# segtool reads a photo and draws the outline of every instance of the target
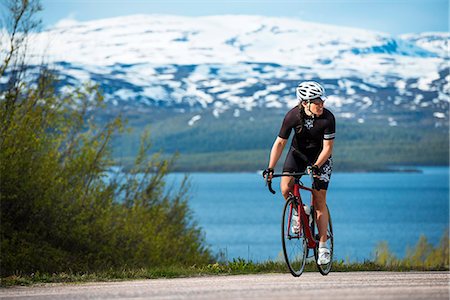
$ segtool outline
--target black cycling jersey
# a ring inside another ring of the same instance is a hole
[[[295,134],[292,140],[291,147],[288,152],[283,168],[283,172],[303,172],[307,166],[315,162],[323,147],[323,140],[331,140],[335,138],[335,119],[333,114],[328,110],[324,108],[322,115],[315,117],[304,116],[303,126],[300,117],[299,107],[295,107],[286,114],[278,136],[284,139],[288,139],[292,130],[294,130]],[[320,177],[314,177],[314,188],[318,190],[323,189],[327,190],[332,171],[332,156],[320,167]]]
[[[335,138],[335,119],[333,114],[328,109],[324,108],[322,114],[318,117],[313,117],[305,116],[303,122],[303,126],[300,127],[301,123],[299,111],[299,107],[295,107],[289,111],[284,118],[282,126],[278,135],[281,138],[288,139],[292,130],[295,129],[295,136],[293,137],[291,146],[295,149],[306,155],[311,160],[315,160],[323,147],[323,140],[331,140]]]

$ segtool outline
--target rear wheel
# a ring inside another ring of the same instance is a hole
[[[283,252],[288,267],[292,275],[297,277],[301,275],[304,269],[308,251],[306,238],[304,232],[304,224],[302,224],[300,216],[298,216],[299,224],[299,229],[296,233],[293,226],[294,224],[293,218],[294,212],[294,208],[297,209],[297,202],[295,198],[291,197],[286,202],[283,212],[281,228]]]
[[[313,223],[311,227],[312,227],[313,237],[314,235],[317,242],[316,248],[314,250],[314,255],[316,263],[317,266],[319,271],[322,275],[326,275],[331,271],[333,258],[334,242],[331,215],[327,205],[327,208],[329,219],[327,230],[327,247],[330,251],[330,261],[328,264],[324,265],[320,265],[317,263],[318,257],[319,239],[320,239],[316,222],[316,212],[314,208],[312,208],[312,213],[314,213]]]

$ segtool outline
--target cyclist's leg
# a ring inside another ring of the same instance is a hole
[[[327,236],[328,216],[328,212],[326,204],[326,196],[327,190],[322,189],[320,190],[314,190],[313,192],[314,204],[316,212],[317,220],[317,226],[319,231],[320,241],[321,242],[326,242],[327,240]]]
[[[306,165],[294,157],[294,154],[291,149],[290,149],[286,157],[283,167],[283,173],[293,173],[303,171],[306,167]],[[294,182],[294,178],[292,177],[281,177],[280,187],[283,195],[285,199],[288,199],[290,193],[293,193]]]
[[[293,193],[294,179],[293,177],[289,176],[285,177],[281,177],[280,188],[284,198],[287,200],[289,196],[290,193]]]
[[[319,232],[320,242],[327,242],[327,230],[329,217],[326,202],[327,190],[329,182],[331,177],[332,169],[332,157],[330,157],[323,165],[320,170],[321,174],[320,177],[314,179],[314,186],[315,188],[313,192],[314,204],[316,212],[317,220],[317,225]]]

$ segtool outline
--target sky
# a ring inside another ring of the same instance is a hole
[[[197,16],[231,14],[244,14],[296,18],[301,20],[336,25],[360,28],[398,35],[406,33],[416,33],[434,31],[449,31],[449,0],[245,0],[241,1],[233,0],[112,0],[41,0],[44,10],[41,14],[45,28],[51,26],[63,19],[74,19],[80,21],[85,21],[120,16],[138,14],[169,14],[185,16]]]

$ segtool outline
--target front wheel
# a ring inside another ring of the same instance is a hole
[[[316,238],[317,244],[315,249],[314,247],[314,255],[316,263],[317,266],[320,273],[325,276],[326,275],[331,271],[333,258],[334,245],[333,230],[331,216],[330,212],[327,205],[327,210],[329,218],[327,230],[327,247],[330,251],[330,261],[328,264],[324,265],[320,265],[317,263],[318,259],[319,240],[320,238],[318,233],[316,235],[315,233],[316,229],[318,231],[316,220],[317,220],[316,212],[314,208],[312,208],[312,213],[314,213],[313,223],[311,227],[312,227],[313,236],[317,237]]]
[[[299,215],[297,219],[293,216],[298,207],[297,201],[293,196],[287,200],[283,211],[281,229],[283,251],[286,263],[292,275],[296,277],[300,276],[304,269],[307,256],[307,243],[304,232],[304,226]],[[295,228],[293,218],[299,220],[299,226]]]

